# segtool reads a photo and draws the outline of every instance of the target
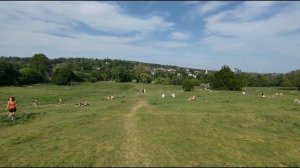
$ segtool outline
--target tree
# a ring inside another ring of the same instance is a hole
[[[239,84],[241,86],[248,86],[249,84],[249,80],[248,82],[249,76],[246,76],[248,75],[244,73],[240,73],[238,74],[237,74],[235,78],[236,78],[236,80]]]
[[[201,81],[195,78],[191,78],[193,79],[190,79],[193,86],[200,86],[201,82]]]
[[[129,71],[125,66],[118,66],[112,69],[112,75],[113,79],[117,82],[127,82],[131,81],[131,75]]]
[[[180,76],[176,76],[174,75],[171,80],[171,84],[174,85],[181,85],[183,80],[184,79]]]
[[[42,75],[36,72],[29,68],[23,68],[20,70],[21,76],[19,78],[19,83],[22,84],[34,84],[44,82],[45,79],[44,79]]]
[[[298,90],[300,90],[300,69],[298,70],[292,71],[286,74],[285,73],[284,80],[286,83],[290,83],[292,86],[297,87]]]
[[[45,55],[41,53],[37,54],[34,54],[30,61],[30,68],[38,73],[39,73],[44,76],[50,72],[50,68],[51,69],[49,60],[46,55]]]
[[[183,82],[182,87],[184,91],[190,91],[194,90],[194,86],[191,80],[189,79],[185,79]]]
[[[144,74],[142,73],[146,74],[147,72],[147,70],[145,66],[141,64],[137,65],[134,69],[134,76],[137,81],[141,82],[141,74]]]
[[[17,79],[20,75],[20,73],[16,70],[14,69],[12,64],[6,61],[0,61],[0,85],[8,85],[17,84]]]
[[[142,83],[151,83],[152,79],[152,76],[148,74],[144,73],[141,73],[140,75],[140,79]]]
[[[61,85],[67,84],[71,82],[81,81],[81,79],[73,73],[73,71],[69,69],[65,68],[60,68],[56,69],[54,73],[51,81],[56,84]]]
[[[118,82],[120,81],[121,68],[120,67],[117,67],[113,68],[111,72],[112,72],[112,76],[115,81]]]
[[[168,78],[159,77],[158,78],[155,82],[157,84],[169,85],[171,82],[170,78],[166,77]]]
[[[223,66],[219,71],[214,74],[214,77],[212,81],[211,85],[213,89],[224,90],[241,90],[242,88],[241,84],[243,83],[241,82],[240,82],[236,79],[235,75],[228,66]]]
[[[102,74],[101,72],[101,76],[102,80],[106,81],[107,79],[108,81],[108,77],[107,73],[103,72]]]

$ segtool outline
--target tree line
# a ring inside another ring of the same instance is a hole
[[[242,88],[247,86],[254,87],[269,87],[271,86],[295,88],[300,89],[300,69],[285,74],[273,73],[263,74],[257,73],[235,72],[229,67],[225,65],[218,71],[211,71],[167,65],[154,64],[132,61],[105,59],[77,58],[61,58],[49,59],[45,54],[39,53],[29,57],[24,58],[14,57],[0,57],[0,86],[11,85],[24,85],[42,83],[51,83],[63,85],[81,82],[114,81],[119,82],[134,82],[182,86],[185,91],[193,90],[193,87],[202,85],[213,89],[228,90],[242,90]]]

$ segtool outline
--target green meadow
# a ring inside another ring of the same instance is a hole
[[[198,88],[191,92],[179,92],[181,86],[153,85],[129,83],[100,82],[96,83],[83,83],[75,86],[39,85],[20,87],[0,87],[0,106],[1,112],[0,135],[0,166],[141,166],[296,166],[300,166],[300,105],[294,104],[293,100],[300,97],[300,91],[280,90],[276,88],[246,88],[247,96],[237,91],[211,91]],[[5,110],[7,101],[10,96],[15,96],[18,104],[16,120],[12,121],[7,119],[8,114]],[[91,105],[82,107],[75,104],[87,101]],[[33,98],[38,98],[38,107],[32,107]],[[147,89],[145,94],[136,91],[141,88]],[[107,101],[107,97],[113,95],[118,98]],[[187,100],[193,95],[197,98],[193,101]],[[272,97],[275,92],[284,94]],[[172,92],[176,94],[175,98],[170,97]],[[261,98],[263,92],[267,97]],[[166,98],[160,97],[164,93]],[[61,97],[62,103],[58,103]]]

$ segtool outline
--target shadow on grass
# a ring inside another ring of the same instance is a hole
[[[15,120],[8,119],[8,116],[3,116],[1,119],[0,127],[8,126],[12,126],[25,123],[30,121],[37,117],[38,116],[45,113],[45,112],[41,113],[29,113],[17,114],[16,118],[15,119]]]

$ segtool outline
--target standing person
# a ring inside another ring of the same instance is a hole
[[[16,113],[17,102],[16,101],[14,97],[10,97],[7,104],[6,110],[9,111],[9,115],[8,118],[10,118],[11,116],[11,120],[14,120]]]
[[[32,103],[33,107],[37,107],[38,101],[38,99],[36,98],[32,101],[33,105]]]
[[[171,95],[174,99],[175,97],[175,93],[172,93]]]

